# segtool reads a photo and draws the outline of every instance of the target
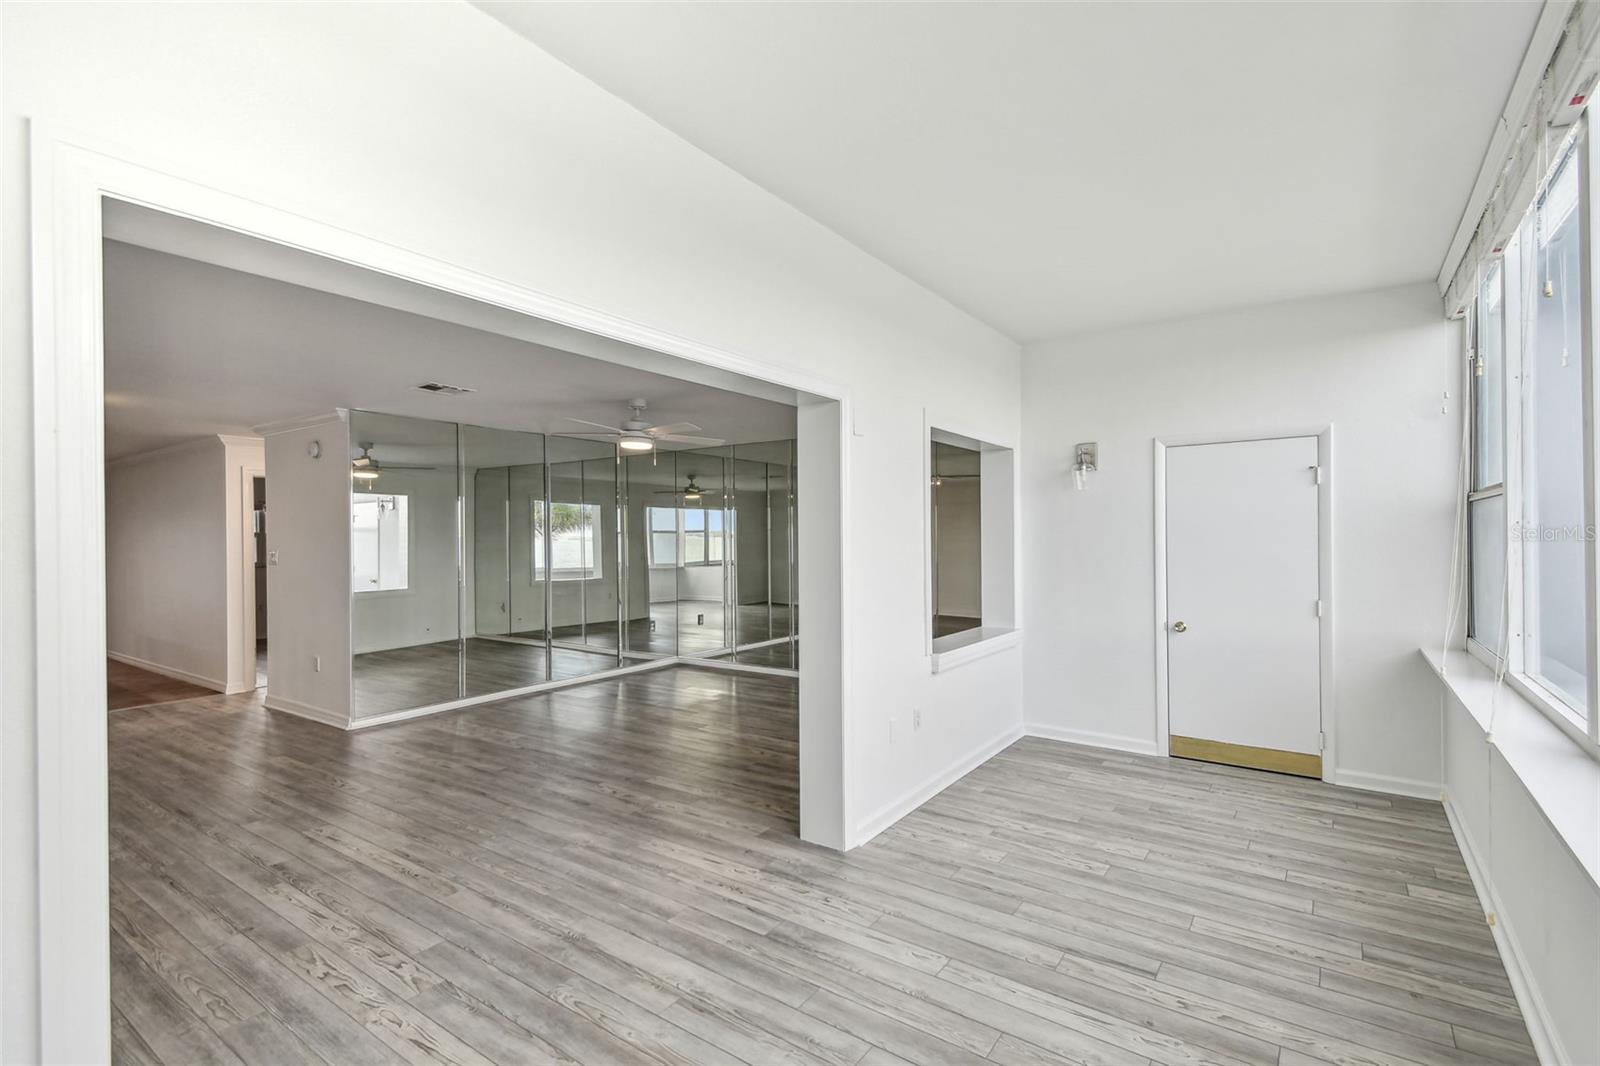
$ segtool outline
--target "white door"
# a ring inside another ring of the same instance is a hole
[[[1167,647],[1170,753],[1320,777],[1320,681],[1318,440],[1309,436],[1171,447],[1166,450]]]

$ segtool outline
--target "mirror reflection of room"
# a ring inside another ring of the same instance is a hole
[[[353,711],[356,718],[445,704],[679,657],[790,671],[798,666],[795,539],[794,444],[792,439],[674,450],[624,451],[614,439],[518,431],[355,410],[349,414]]]
[[[982,627],[981,534],[981,456],[979,451],[934,439],[931,443],[932,622],[934,639]]]

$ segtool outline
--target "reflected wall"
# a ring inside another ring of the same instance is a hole
[[[355,717],[437,705],[672,657],[696,657],[791,669],[798,663],[793,440],[676,452],[622,453],[611,441],[514,431],[356,411],[351,418],[352,675]]]

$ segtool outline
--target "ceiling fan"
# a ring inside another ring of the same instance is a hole
[[[385,466],[375,457],[371,455],[374,442],[359,442],[361,454],[351,461],[351,478],[361,481],[372,481],[377,479]],[[386,468],[393,470],[436,470],[435,466],[389,463]]]
[[[688,444],[703,447],[715,447],[726,443],[720,439],[688,435],[702,428],[695,424],[687,422],[653,426],[643,418],[648,403],[642,397],[628,400],[627,405],[632,413],[618,428],[582,419],[568,417],[568,421],[595,427],[606,432],[602,434],[576,434],[577,436],[594,437],[604,436],[617,442],[618,447],[625,451],[638,452],[653,450],[659,442]]]

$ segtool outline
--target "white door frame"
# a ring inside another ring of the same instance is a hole
[[[31,120],[29,129],[33,340],[37,786],[40,1035],[43,1062],[105,1061],[110,1049],[109,854],[106,706],[103,400],[102,199],[118,199],[245,234],[693,362],[777,384],[800,392],[799,448],[812,511],[800,526],[800,598],[808,604],[808,653],[801,666],[801,834],[810,841],[841,850],[852,845],[850,617],[849,470],[851,399],[847,388],[801,369],[721,349],[506,281],[267,203],[175,167]]]
[[[1315,428],[1278,431],[1176,436],[1154,439],[1154,644],[1156,675],[1156,743],[1159,755],[1167,756],[1170,747],[1168,650],[1166,450],[1170,447],[1242,442],[1300,437],[1316,437],[1318,458],[1318,589],[1322,608],[1319,623],[1319,680],[1321,727],[1323,733],[1322,776],[1326,782],[1335,780],[1337,728],[1334,676],[1333,518],[1334,512],[1333,472],[1333,424]]]

